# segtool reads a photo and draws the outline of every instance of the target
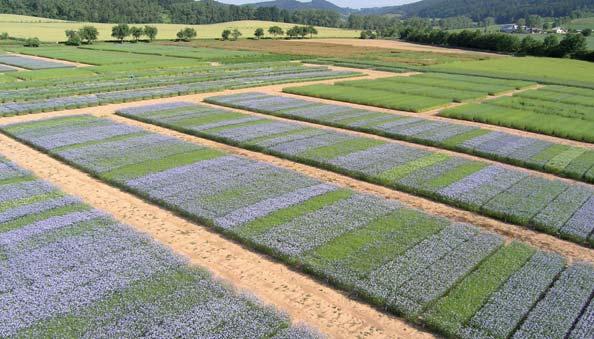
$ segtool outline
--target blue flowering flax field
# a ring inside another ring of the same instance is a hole
[[[528,227],[583,244],[594,245],[594,190],[587,185],[574,184],[530,174],[515,168],[429,151],[416,146],[383,141],[342,132],[307,126],[294,122],[278,120],[201,105],[180,102],[143,106],[119,110],[120,115],[160,125],[188,133],[322,167],[365,180],[427,197],[475,212]],[[303,105],[309,102],[296,99],[248,93],[207,99],[213,102],[249,107],[260,105],[270,110]],[[317,107],[305,106],[316,115]],[[334,112],[337,106],[328,106],[327,112]],[[354,111],[354,116],[358,117],[362,112]],[[345,115],[350,113],[338,111]]]
[[[85,204],[76,198],[69,196],[4,159],[0,158],[0,337],[129,337],[147,337],[156,338],[171,337],[316,338],[322,336],[308,328],[291,326],[288,318],[272,308],[264,306],[251,296],[240,295],[218,281],[214,280],[202,269],[191,267],[183,260],[152,240],[117,222],[108,215]]]
[[[135,74],[131,73],[125,77],[115,78],[113,74],[92,78],[60,80],[49,83],[45,80],[29,81],[21,87],[17,88],[12,84],[0,86],[0,116],[5,116],[61,110],[164,97],[270,84],[347,77],[358,75],[354,72],[329,70],[325,67],[304,67],[296,64],[272,63],[267,66],[257,65],[240,69],[233,67],[224,67],[213,71],[203,68],[193,69],[169,70],[160,74],[158,70],[149,74],[145,72]]]
[[[414,142],[465,153],[562,176],[594,184],[594,151],[586,148],[561,144],[536,138],[482,128],[476,125],[463,124],[453,121],[427,119],[421,116],[415,117],[348,107],[341,105],[324,103],[293,97],[284,97],[262,93],[255,92],[206,98],[206,102],[274,115],[369,133],[396,139]],[[510,98],[503,98],[488,101],[493,103]],[[462,109],[472,104],[467,104],[454,109]],[[517,96],[527,95],[525,91]]]
[[[450,336],[474,338],[528,338],[553,337],[592,338],[594,326],[594,267],[587,263],[570,261],[559,255],[539,250],[516,241],[509,242],[500,236],[468,224],[463,224],[403,206],[398,202],[336,186],[272,165],[150,132],[133,126],[87,115],[77,115],[2,126],[4,132],[97,177],[214,229],[347,291],[391,312]],[[208,113],[209,108],[184,104],[169,104],[145,109],[128,110],[125,114],[164,119],[162,124],[183,121],[183,125],[234,140],[250,140],[247,135],[256,136],[258,144],[282,147],[283,142],[295,142],[295,148],[319,158],[333,159],[330,155],[343,156],[341,147],[318,149],[332,144],[329,140],[336,136],[232,113],[226,118],[239,120],[243,127],[251,126],[254,130],[230,129],[224,119],[213,120]],[[258,321],[261,327],[244,329],[243,325],[215,328],[231,331],[239,328],[253,338],[266,331],[284,336],[316,333],[299,328],[287,328],[286,321],[275,313],[255,307],[253,312],[266,321]],[[433,170],[436,177],[454,167],[467,165],[455,159],[442,160],[445,170]],[[300,144],[297,135],[317,140],[318,152]],[[98,306],[96,310],[109,314],[99,319],[109,319],[123,309]],[[203,318],[187,313],[179,318],[191,322],[201,329]],[[361,151],[380,146],[359,140]],[[240,311],[229,312],[222,306],[216,309],[220,313],[245,314]],[[414,177],[402,176],[410,185],[415,184]],[[168,333],[160,327],[146,333]],[[384,165],[376,153],[378,172]],[[170,310],[166,301],[154,305]],[[563,192],[568,188],[553,186],[551,190]],[[270,131],[280,131],[276,143]],[[356,143],[351,139],[344,138],[342,144]],[[525,185],[531,185],[533,180],[524,178]],[[147,313],[152,308],[138,307]],[[130,321],[145,318],[130,316]],[[89,318],[96,316],[92,307]]]

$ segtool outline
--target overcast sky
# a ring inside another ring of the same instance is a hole
[[[360,8],[391,6],[414,2],[420,0],[370,0],[372,1],[364,0],[328,0],[331,2],[341,7]],[[221,2],[229,4],[241,4],[261,2],[269,0],[218,0]],[[301,2],[307,2],[306,0]]]

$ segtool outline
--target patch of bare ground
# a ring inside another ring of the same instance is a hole
[[[308,43],[319,43],[345,45],[360,47],[391,49],[396,49],[423,52],[431,52],[457,54],[471,54],[484,55],[494,57],[503,57],[502,55],[494,53],[482,52],[459,49],[417,44],[396,40],[370,39],[351,39],[326,38],[322,39],[289,40],[286,40],[287,43],[297,42]]]
[[[192,264],[208,268],[214,275],[230,283],[236,288],[253,294],[266,303],[275,306],[289,314],[294,322],[303,322],[334,338],[356,337],[361,338],[432,338],[432,335],[400,319],[383,313],[363,303],[358,302],[339,292],[266,257],[253,252],[232,241],[226,239],[205,227],[190,222],[172,213],[99,181],[38,151],[0,134],[0,153],[20,166],[31,171],[37,176],[52,183],[65,192],[79,197],[88,204],[111,214],[117,219],[152,237],[190,260]]]

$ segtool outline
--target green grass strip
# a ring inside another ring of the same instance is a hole
[[[473,161],[471,162],[465,163],[438,177],[431,179],[428,183],[429,187],[436,189],[446,187],[453,183],[458,181],[486,167],[488,164],[483,162]]]
[[[0,212],[3,212],[9,209],[31,204],[34,204],[42,201],[54,199],[64,196],[63,192],[57,191],[53,191],[51,192],[45,193],[37,195],[27,197],[15,200],[5,201],[0,203]]]
[[[198,281],[206,277],[198,276],[190,271],[180,269],[178,270],[165,272],[146,280],[136,282],[126,289],[114,292],[105,299],[93,304],[78,312],[59,316],[41,321],[17,334],[22,337],[35,337],[40,336],[58,338],[73,338],[80,337],[97,325],[97,319],[111,319],[114,313],[120,313],[126,309],[126,305],[135,304],[159,304],[160,300],[179,291],[193,287],[199,295],[199,291],[195,287]],[[166,312],[182,311],[187,309],[198,300],[189,300],[182,298],[175,306],[175,310],[170,309]],[[207,298],[208,294],[202,297]]]
[[[181,126],[199,126],[212,123],[223,121],[240,119],[245,117],[245,114],[236,113],[236,112],[227,111],[222,113],[220,112],[214,112],[210,114],[187,118],[175,122],[175,124]],[[161,119],[150,116],[149,119]]]
[[[284,224],[298,217],[321,209],[338,201],[349,198],[354,193],[352,191],[344,189],[340,189],[323,194],[310,199],[302,203],[273,212],[268,215],[249,222],[238,230],[238,234],[243,237],[252,237],[263,233],[276,226]]]
[[[479,310],[492,294],[500,288],[514,272],[521,268],[534,253],[534,249],[524,244],[518,242],[514,242],[501,248],[495,253],[484,261],[477,269],[466,277],[445,296],[427,311],[425,317],[428,324],[453,336],[457,336],[460,329]]]
[[[53,217],[60,216],[75,212],[87,211],[91,208],[86,205],[78,203],[74,203],[76,204],[69,205],[43,212],[34,214],[27,215],[23,217],[7,222],[0,224],[0,233],[6,232],[20,228],[33,223]]]
[[[95,140],[77,144],[68,145],[52,149],[52,152],[57,153],[79,148],[106,143],[113,142],[123,141],[134,138],[143,136],[149,134],[146,132],[137,132],[139,133],[134,133],[122,135],[115,136],[104,139],[99,140]]]
[[[354,139],[347,140],[331,145],[314,148],[302,152],[298,154],[301,157],[319,159],[330,159],[360,151],[366,150],[373,147],[385,144],[385,142],[373,139],[365,138],[352,138]]]
[[[446,160],[450,157],[446,155],[438,153],[432,153],[415,160],[414,160],[402,165],[397,166],[380,174],[379,177],[381,179],[388,182],[393,182],[400,179],[405,177],[414,172],[423,168],[431,166]]]
[[[173,168],[193,163],[218,157],[224,154],[223,152],[212,149],[205,148],[190,152],[177,154],[163,158],[146,161],[141,163],[124,166],[108,172],[102,173],[101,177],[108,180],[127,180],[147,175],[151,173],[163,171]]]
[[[45,129],[59,126],[63,126],[69,124],[75,124],[87,122],[95,122],[98,120],[93,116],[84,115],[80,116],[63,117],[44,120],[34,121],[7,126],[2,128],[10,133],[18,134],[30,130],[41,129]]]
[[[551,171],[556,172],[560,172],[569,165],[572,161],[587,151],[583,148],[572,147],[568,147],[568,149],[560,153],[554,157],[548,162],[544,166]]]
[[[18,183],[31,181],[36,180],[36,178],[30,175],[23,175],[21,176],[17,176],[0,180],[0,186],[3,185],[14,184]]]
[[[208,129],[207,129],[202,132],[206,133],[213,134],[227,130],[232,129],[258,125],[265,124],[269,124],[275,122],[271,120],[261,119],[259,120],[252,121],[241,123],[231,124],[224,126]]]
[[[454,147],[459,145],[465,142],[465,141],[473,139],[492,132],[491,130],[477,128],[467,132],[453,136],[443,141],[443,144],[448,147]]]
[[[353,231],[339,237],[316,249],[310,254],[314,262],[343,261],[352,269],[363,274],[369,273],[375,268],[381,266],[386,260],[390,260],[402,254],[408,249],[427,237],[437,232],[445,227],[447,223],[442,219],[429,216],[412,209],[402,208],[372,222],[364,227]]]
[[[532,160],[541,163],[546,164],[546,163],[560,154],[568,150],[569,146],[564,145],[560,144],[555,144],[545,149],[536,155],[532,157]]]

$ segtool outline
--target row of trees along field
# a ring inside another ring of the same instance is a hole
[[[158,33],[157,27],[148,25],[143,27],[131,26],[127,24],[119,24],[112,27],[112,32],[111,36],[121,42],[131,35],[136,43],[145,35],[149,41],[153,41],[156,37]],[[65,44],[69,45],[78,46],[82,44],[91,44],[98,39],[99,33],[95,26],[86,25],[77,30],[66,30],[65,33],[67,39]],[[287,38],[303,38],[309,35],[311,37],[318,34],[317,29],[313,26],[298,26],[296,25],[285,32],[281,26],[272,26],[268,28],[267,32],[275,38],[286,34]],[[189,41],[197,36],[197,31],[191,27],[186,27],[177,32],[176,37],[178,41]],[[243,35],[238,29],[224,29],[221,35],[221,40],[236,40]],[[257,28],[254,32],[254,37],[258,39],[262,38],[265,34],[264,28]]]
[[[457,47],[468,48],[523,55],[545,56],[562,58],[569,57],[591,61],[594,61],[594,51],[587,51],[587,42],[583,33],[566,34],[561,40],[555,35],[547,35],[541,40],[529,35],[522,39],[516,35],[501,33],[484,33],[479,30],[465,30],[458,32],[450,32],[443,30],[436,29],[424,30],[416,30],[411,28],[407,28],[399,32],[400,38],[411,42],[431,44],[441,46]]]
[[[134,41],[138,41],[141,37],[146,36],[150,42],[155,39],[158,33],[158,27],[147,25],[143,27],[131,26],[124,24],[119,24],[112,27],[112,32],[111,36],[121,42],[126,38],[130,36],[134,37]],[[77,46],[83,44],[91,44],[98,39],[99,33],[96,27],[87,25],[77,30],[66,30],[65,33],[67,39],[65,44]],[[178,38],[190,39],[196,36],[195,30],[191,28],[183,29],[177,34]]]

